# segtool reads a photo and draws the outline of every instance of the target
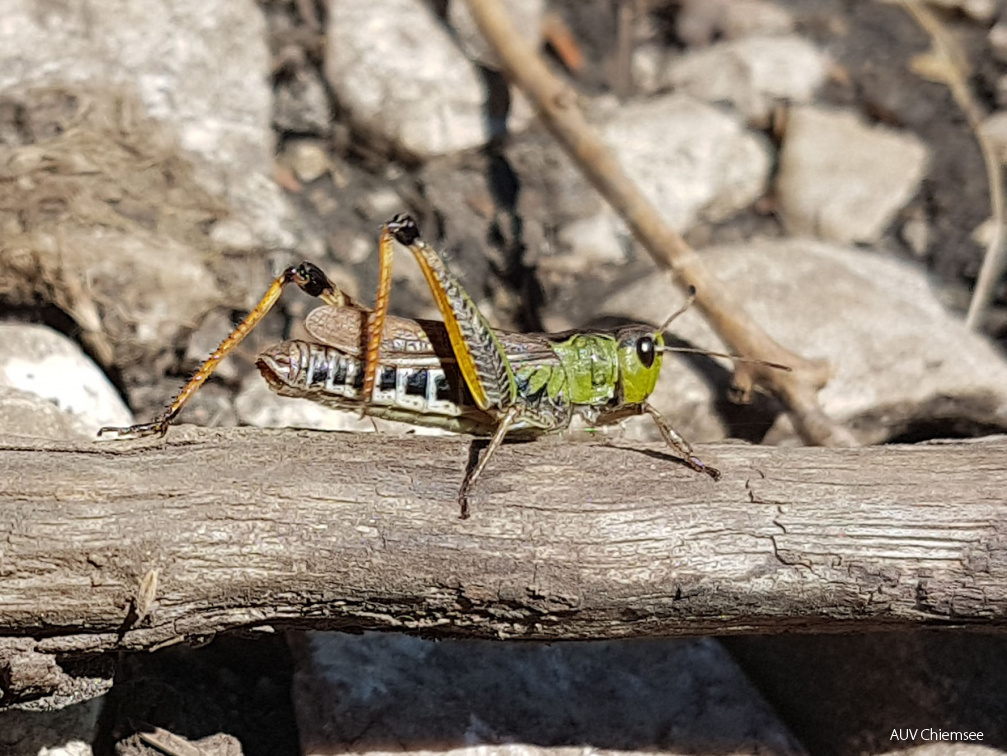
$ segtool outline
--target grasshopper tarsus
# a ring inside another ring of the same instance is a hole
[[[102,437],[105,433],[114,434],[117,439],[130,439],[147,437],[157,435],[163,438],[166,434],[171,421],[167,419],[160,419],[151,422],[124,427],[109,426],[105,426],[99,429],[97,433],[98,437]]]
[[[690,468],[698,472],[703,472],[716,481],[721,479],[721,473],[717,468],[707,465],[694,455],[686,458],[686,461]]]

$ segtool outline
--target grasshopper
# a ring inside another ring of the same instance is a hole
[[[161,415],[151,422],[123,428],[103,428],[98,432],[124,437],[163,435],[193,393],[274,305],[286,285],[293,283],[325,304],[308,314],[305,324],[312,341],[289,340],[262,351],[256,364],[271,389],[281,395],[308,398],[334,408],[491,438],[483,456],[466,473],[457,495],[463,520],[469,516],[469,493],[505,437],[530,437],[565,430],[577,412],[593,425],[610,424],[634,415],[649,414],[665,440],[692,469],[718,480],[720,471],[699,459],[689,444],[647,400],[655,387],[665,351],[676,351],[664,345],[663,329],[683,308],[658,329],[645,325],[630,325],[607,331],[518,334],[493,329],[448,267],[440,253],[422,239],[414,219],[400,214],[383,226],[379,246],[381,263],[376,307],[372,310],[339,291],[316,265],[306,262],[288,268],[273,282],[260,302],[203,364]],[[400,319],[387,314],[394,240],[408,248],[416,257],[444,321]]]

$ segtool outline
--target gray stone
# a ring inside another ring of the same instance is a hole
[[[333,0],[329,3],[328,44],[325,73],[339,100],[358,127],[416,157],[425,158],[481,146],[490,138],[483,108],[487,95],[482,78],[426,3],[409,0]]]
[[[273,120],[277,130],[304,134],[326,136],[330,131],[332,116],[328,97],[323,80],[316,70],[305,66],[298,69],[295,76],[276,85]]]
[[[899,237],[914,255],[921,259],[925,258],[929,247],[931,234],[929,225],[922,212],[914,214],[905,221],[899,231]]]
[[[305,183],[311,183],[332,170],[332,163],[320,141],[312,139],[293,139],[286,143],[283,151],[278,160],[283,164],[289,166],[299,181]]]
[[[752,36],[724,42],[671,59],[658,79],[660,85],[682,91],[709,102],[727,102],[740,111],[752,124],[766,126],[776,102],[805,103],[811,101],[816,91],[824,83],[829,65],[826,55],[811,42],[797,35],[775,36]]]
[[[388,633],[345,634],[316,632],[294,637],[295,673],[292,692],[303,753],[321,755],[352,749],[358,753],[383,754],[407,749],[412,753],[476,756],[490,752],[518,756],[579,756],[590,750],[677,753],[754,753],[795,754],[804,752],[719,644],[711,639],[569,642],[560,644],[446,640],[439,642]]]
[[[606,109],[603,102],[589,115],[626,171],[672,227],[683,232],[698,222],[723,220],[755,201],[764,192],[772,163],[768,141],[746,129],[738,116],[686,95],[667,95],[640,102]],[[526,258],[546,268],[562,272],[583,270],[593,262],[617,262],[624,259],[632,241],[625,225],[601,198],[555,141],[530,132],[508,147],[508,156],[521,181],[519,208],[529,240],[536,228],[559,228],[560,248],[542,241],[530,244]],[[581,241],[593,232],[580,260]]]
[[[627,104],[602,126],[602,133],[625,169],[673,228],[684,231],[698,220],[723,220],[755,200],[764,193],[771,165],[770,147],[764,139],[746,130],[741,122],[730,114],[686,95],[673,94],[644,102]]]
[[[71,0],[52,5],[26,0],[7,0],[0,25],[0,90],[24,91],[46,86],[120,87],[136,94],[149,115],[170,126],[182,148],[200,157],[196,164],[200,184],[210,191],[226,196],[235,215],[217,231],[222,241],[232,239],[271,246],[291,246],[295,240],[285,225],[289,210],[270,174],[274,145],[271,123],[270,59],[262,14],[253,0],[105,0]]]
[[[0,128],[11,135],[0,155],[0,296],[14,305],[55,304],[81,327],[81,339],[99,362],[128,370],[177,345],[208,311],[221,304],[241,307],[249,290],[259,294],[263,285],[245,279],[264,276],[265,266],[233,266],[241,272],[221,271],[220,247],[270,247],[294,245],[287,221],[288,208],[271,176],[274,144],[270,124],[269,58],[261,14],[253,0],[163,3],[156,0],[94,2],[72,0],[57,7],[15,0],[5,5],[0,33]],[[220,290],[215,272],[226,282],[227,294]]]
[[[984,135],[991,143],[997,155],[1001,162],[1007,162],[1007,111],[999,110],[987,116],[981,123],[980,128]]]
[[[676,32],[691,47],[698,47],[708,44],[715,39],[733,39],[751,35],[785,34],[794,30],[795,22],[789,12],[774,3],[763,0],[685,0],[679,13]]]
[[[1000,3],[996,0],[929,0],[929,4],[949,10],[958,10],[976,21],[987,23],[993,20],[998,14]]]
[[[578,220],[564,226],[557,234],[560,247],[558,254],[544,258],[539,265],[551,271],[561,270],[569,273],[583,273],[591,271],[599,264],[617,264],[624,263],[633,244],[632,234],[621,220],[611,212],[601,212],[589,217]]]
[[[753,201],[764,191],[770,168],[769,148],[764,140],[746,130],[736,118],[716,108],[684,95],[670,95],[641,103],[627,104],[607,119],[601,119],[601,132],[626,171],[674,229],[683,232],[699,220],[722,220]],[[561,224],[561,238],[568,248],[583,235],[582,223],[586,223],[598,235],[584,253],[590,259],[614,262],[623,257],[631,241],[624,224],[609,206],[605,205],[594,213]],[[581,196],[596,202],[585,179],[572,170],[556,171],[552,177],[553,191],[543,194]],[[551,265],[568,270],[581,270],[588,262],[554,261]],[[577,248],[560,255],[577,257]],[[569,164],[566,156],[552,158]]]
[[[999,20],[990,30],[987,37],[991,52],[999,61],[1003,61],[1007,60],[1007,20]],[[1003,79],[1001,76],[1000,84],[1001,94],[1003,87]]]
[[[94,215],[70,212],[41,227],[0,236],[0,294],[13,303],[32,303],[44,298],[55,303],[79,324],[82,340],[103,364],[130,365],[167,349],[203,315],[225,299],[207,265],[208,250],[174,239],[171,234],[145,229],[141,223],[123,221],[124,228],[107,228],[96,218],[108,208],[99,208]],[[61,193],[72,189],[72,181],[63,185],[52,173],[39,181]],[[104,181],[91,177],[87,182],[98,192],[115,186],[115,180]],[[94,208],[91,189],[81,191],[77,198]],[[27,196],[25,206],[35,211],[38,205]],[[34,173],[25,172],[25,181],[35,182]]]
[[[6,433],[13,435],[46,438],[57,440],[94,438],[94,433],[72,414],[62,409],[53,401],[32,393],[0,385],[0,425]]]
[[[916,192],[927,168],[929,150],[915,135],[879,126],[866,126],[852,113],[802,106],[791,110],[780,156],[780,167],[776,187],[782,213],[788,229],[795,234],[811,234],[835,241],[871,243],[878,240],[899,210]]]
[[[448,4],[448,21],[458,35],[458,39],[464,52],[472,59],[489,68],[499,69],[500,65],[496,55],[492,52],[479,31],[464,0],[451,0]],[[545,0],[508,0],[506,7],[510,19],[519,33],[534,50],[541,45],[542,35],[542,22],[545,10]]]
[[[98,736],[98,720],[105,702],[104,697],[99,697],[51,711],[27,711],[12,709],[0,712],[0,752],[14,756],[92,756],[91,744]]]
[[[781,344],[807,358],[828,358],[835,374],[819,395],[824,410],[835,419],[847,424],[862,443],[880,443],[922,427],[934,434],[1007,429],[1007,361],[985,338],[967,329],[961,320],[944,310],[924,274],[914,266],[870,252],[807,240],[791,240],[704,249],[702,258],[750,317]],[[713,409],[723,398],[691,363],[668,355],[653,402],[690,441],[718,440],[728,434],[727,420]],[[614,295],[600,311],[654,323],[662,322],[683,300],[664,274],[655,274]],[[696,311],[685,312],[669,329],[693,346],[721,351],[726,349]],[[788,419],[781,417],[767,439],[777,442],[795,438]],[[657,439],[651,423],[642,422],[631,427],[631,434]]]
[[[947,629],[940,631],[887,632],[809,635],[739,636],[725,640],[724,645],[756,682],[773,704],[785,710],[795,733],[813,754],[891,754],[899,756],[982,756],[1002,753],[1007,730],[1007,691],[1001,671],[1007,661],[1007,641],[999,634]],[[981,733],[982,741],[951,741],[949,732]]]
[[[85,434],[92,436],[103,425],[123,426],[133,423],[133,417],[105,376],[76,344],[54,330],[38,325],[10,323],[0,323],[0,386],[37,396],[73,417],[66,425],[44,406],[39,408],[36,426],[26,413],[30,411],[22,396],[6,394],[3,400],[4,412],[21,418],[18,432],[28,435],[50,435],[60,432],[64,426],[75,435]]]
[[[330,409],[307,399],[282,397],[272,392],[257,372],[247,376],[235,400],[235,408],[242,423],[264,428],[283,427],[329,430],[343,430],[361,432],[374,431],[374,426],[370,420],[352,413]]]

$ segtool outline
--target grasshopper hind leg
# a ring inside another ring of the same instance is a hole
[[[718,469],[704,463],[695,453],[688,441],[672,428],[660,413],[649,403],[644,403],[641,409],[652,417],[666,443],[680,454],[688,466],[697,471],[705,473],[715,480],[720,478],[721,474]]]
[[[319,267],[307,261],[289,267],[273,282],[254,309],[231,332],[202,364],[163,412],[151,422],[124,427],[102,427],[98,432],[99,437],[107,434],[119,438],[137,438],[156,435],[164,437],[169,426],[192,396],[214,372],[221,360],[234,350],[272,308],[287,285],[294,283],[306,293],[334,307],[349,306],[365,309],[334,286]]]

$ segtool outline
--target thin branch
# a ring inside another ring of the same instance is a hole
[[[799,434],[806,443],[842,446],[856,445],[852,433],[823,413],[816,393],[827,381],[830,371],[827,361],[810,361],[784,348],[753,323],[742,308],[703,264],[693,249],[667,223],[622,168],[612,152],[588,124],[577,105],[575,92],[550,72],[542,60],[514,28],[500,0],[467,0],[475,21],[512,80],[535,105],[543,121],[591,183],[614,208],[658,264],[673,271],[676,284],[684,290],[697,289],[697,305],[723,341],[741,356],[788,365],[794,369],[787,373],[752,364],[740,366],[735,377],[744,394],[757,382],[777,397],[788,410]]]
[[[986,169],[993,222],[993,232],[988,243],[966,318],[966,324],[973,330],[980,330],[994,296],[996,287],[1007,268],[1007,249],[1005,241],[1004,193],[1001,162],[994,144],[981,127],[985,113],[973,95],[967,81],[969,70],[967,60],[933,12],[915,0],[899,0],[900,5],[931,38],[933,63],[924,71],[931,78],[938,78],[947,85],[955,101],[964,115],[979,144]],[[921,66],[916,65],[919,74]]]

